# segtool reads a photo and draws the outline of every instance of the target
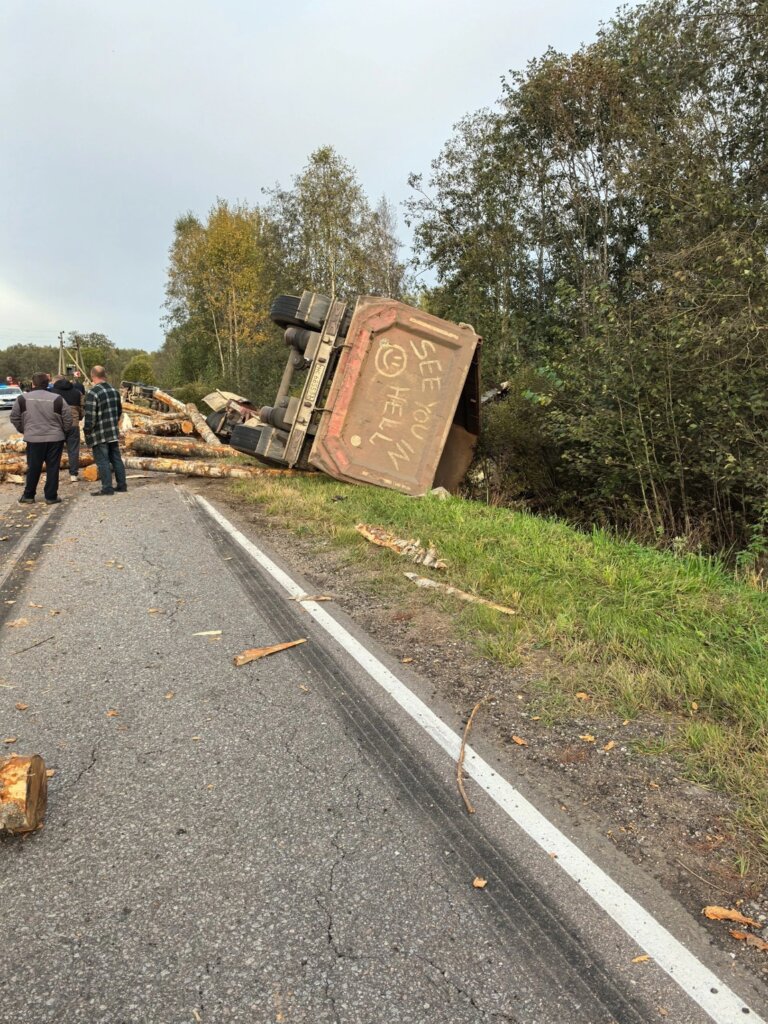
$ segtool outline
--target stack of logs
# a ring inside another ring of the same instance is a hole
[[[153,400],[164,404],[169,411],[161,412],[123,400],[123,417],[120,424],[124,463],[129,470],[149,471],[199,477],[250,478],[267,475],[288,474],[292,471],[262,468],[228,446],[221,444],[194,403],[184,404],[161,390],[155,390]],[[23,484],[26,467],[24,440],[18,435],[0,443],[0,480]],[[79,466],[85,479],[98,481],[98,473],[90,450],[82,447]],[[62,455],[62,468],[69,467],[66,452]],[[221,461],[225,459],[242,459],[242,465]]]

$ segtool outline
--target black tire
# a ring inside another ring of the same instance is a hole
[[[270,319],[279,326],[285,328],[293,326],[303,327],[307,326],[303,320],[298,319],[297,314],[298,308],[301,300],[299,296],[281,295],[275,298],[270,308]]]
[[[288,295],[280,295],[275,298],[270,308],[270,319],[279,326],[286,328],[294,326],[319,330],[323,327],[324,321],[332,301],[326,296],[316,296],[314,315],[301,320],[298,316],[298,311],[301,301],[301,297]]]
[[[263,427],[251,427],[241,424],[235,426],[232,431],[230,439],[230,446],[234,449],[245,454],[252,455],[256,455],[258,445]]]

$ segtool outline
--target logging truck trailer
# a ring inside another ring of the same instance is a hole
[[[479,433],[479,355],[481,340],[470,325],[446,321],[395,300],[363,295],[352,303],[307,291],[301,296],[280,296],[272,303],[270,318],[283,329],[289,356],[274,404],[260,409],[257,416],[231,430],[231,446],[272,466],[319,470],[338,480],[372,484],[419,496],[438,486],[455,491],[471,463]],[[306,374],[297,385],[298,373]]]

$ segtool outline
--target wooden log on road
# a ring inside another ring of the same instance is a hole
[[[209,458],[223,458],[241,455],[228,445],[219,444],[215,445],[208,445],[195,440],[189,440],[185,438],[174,438],[153,436],[138,432],[130,432],[125,435],[125,447],[138,455],[161,456],[173,456],[179,458],[196,456],[204,459]]]
[[[16,833],[29,832],[39,827],[43,820],[47,803],[47,779],[45,762],[38,754],[28,756],[16,755],[0,760],[0,830]]]
[[[220,440],[213,432],[208,425],[205,419],[193,403],[189,403],[186,407],[189,417],[192,421],[196,429],[208,446],[220,446]]]
[[[186,408],[185,404],[158,388],[153,394],[154,400],[165,404],[181,413],[186,414]]]
[[[263,476],[289,476],[296,475],[295,470],[284,470],[255,466],[238,466],[221,463],[209,463],[166,458],[141,457],[128,455],[123,460],[126,468],[198,477],[251,479]]]
[[[218,445],[220,441],[207,425],[205,419],[193,403],[184,404],[159,389],[154,392],[153,398],[165,404],[189,417],[200,435],[207,444]]]
[[[6,455],[0,454],[0,474],[17,473],[22,474],[26,474],[26,459],[10,453]],[[81,451],[79,458],[79,467],[86,467],[92,464],[94,460],[92,454]],[[69,460],[67,454],[63,453],[60,465],[62,469],[69,468]]]
[[[124,401],[122,405],[123,410],[131,414],[136,414],[154,420],[177,420],[182,414],[176,411],[172,412],[162,412],[130,402]]]
[[[133,430],[156,436],[166,436],[193,435],[194,427],[190,419],[175,418],[168,420],[154,420],[147,417],[132,414],[124,416],[121,425],[126,432]]]

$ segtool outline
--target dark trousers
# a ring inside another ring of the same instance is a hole
[[[65,441],[67,450],[69,465],[69,472],[71,476],[77,476],[78,472],[80,453],[80,434],[79,425],[77,423],[65,436]]]
[[[97,444],[92,445],[94,460],[99,472],[102,492],[107,493],[113,493],[112,472],[114,470],[117,491],[127,490],[125,467],[120,452],[119,445],[117,441]]]
[[[24,496],[28,498],[34,498],[44,464],[46,469],[46,481],[44,489],[44,496],[47,501],[57,499],[59,478],[60,463],[64,445],[64,440],[54,442],[37,442],[27,443],[26,448],[27,469]]]

